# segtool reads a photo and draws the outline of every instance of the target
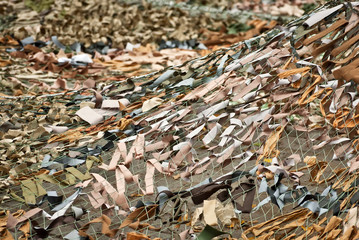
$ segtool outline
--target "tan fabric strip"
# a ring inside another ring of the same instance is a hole
[[[334,71],[333,73],[334,77],[338,79],[342,79],[348,81],[353,80],[357,82],[359,81],[359,75],[357,69],[356,69],[359,65],[359,59],[357,59],[352,62],[344,67],[341,68]]]
[[[342,45],[333,50],[331,53],[332,56],[335,57],[341,53],[345,51],[350,47],[356,42],[359,40],[359,35],[357,35],[348,40],[343,43],[342,44]]]
[[[327,63],[327,62],[337,64],[344,64],[351,60],[355,57],[356,57],[358,50],[359,52],[359,47],[355,49],[354,49],[352,53],[347,57],[343,59],[339,60],[330,60],[326,61],[323,63],[323,67],[325,67]]]
[[[347,23],[349,22],[343,18],[332,25],[328,28],[316,35],[312,37],[305,40],[304,39],[303,45],[308,45],[319,39],[323,37],[329,33]]]
[[[336,39],[327,44],[322,45],[316,48],[315,49],[312,53],[313,56],[316,56],[328,50],[331,50],[334,45],[340,40],[341,40],[344,35],[340,37],[339,37]]]

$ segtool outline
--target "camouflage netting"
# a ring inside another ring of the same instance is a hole
[[[42,40],[47,39],[53,36],[57,36],[62,43],[66,45],[70,45],[76,42],[84,43],[87,48],[92,43],[102,42],[104,44],[109,44],[114,47],[123,48],[129,43],[139,43],[143,44],[175,39],[181,41],[195,39],[203,39],[207,38],[206,31],[222,31],[227,32],[227,27],[239,22],[245,25],[256,16],[252,15],[244,16],[239,19],[238,16],[227,16],[215,19],[208,13],[202,12],[198,15],[194,16],[188,12],[175,7],[165,6],[161,8],[153,7],[151,4],[144,1],[141,3],[135,3],[113,0],[100,1],[96,0],[86,1],[82,0],[70,1],[57,0],[48,5],[51,7],[45,9],[39,13],[36,12],[41,5],[35,1],[20,2],[12,1],[4,3],[0,7],[0,12],[7,12],[17,16],[17,19],[11,22],[11,26],[4,31],[5,34],[10,34],[21,40],[29,36]],[[18,13],[19,9],[24,9],[26,4],[36,10],[27,9]],[[46,5],[51,1],[44,1]],[[251,28],[254,26],[245,26]]]
[[[4,237],[44,237],[78,239],[82,236],[92,239],[104,238],[151,239],[158,237],[165,239],[189,239],[196,236],[200,239],[209,239],[216,236],[249,239],[358,239],[358,155],[358,77],[358,3],[346,3],[333,6],[328,5],[283,27],[183,64],[144,76],[95,86],[88,84],[80,90],[75,90],[49,95],[21,97],[3,97],[1,114],[2,198],[3,213],[0,226]]]

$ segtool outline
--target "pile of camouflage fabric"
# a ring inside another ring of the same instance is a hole
[[[189,239],[196,237],[202,240],[231,233],[232,238],[254,239],[354,239],[358,238],[358,140],[358,33],[358,3],[328,5],[281,28],[174,67],[140,77],[98,85],[95,80],[84,83],[82,87],[57,94],[35,96],[3,97],[1,135],[3,188],[2,199],[1,233],[3,238],[23,237],[80,239],[80,236],[90,238],[165,239],[172,238]],[[34,156],[31,160],[17,161],[22,157]]]
[[[260,15],[270,15],[275,16],[279,15],[286,16],[295,16],[299,17],[308,12],[315,9],[319,3],[313,0],[298,0],[294,1],[286,0],[278,0],[274,1],[270,0],[255,0],[251,1],[235,0],[231,0],[227,1],[223,0],[218,1],[198,0],[181,0],[173,1],[153,0],[149,1],[158,5],[165,4],[174,5],[191,7],[199,7],[206,8],[211,11],[218,11],[228,10],[233,13],[240,11],[243,15],[248,14],[248,12],[256,13]]]
[[[209,13],[202,12],[200,15],[195,16],[186,11],[181,10],[180,8],[168,6],[159,8],[153,7],[150,3],[142,2],[129,3],[112,0],[101,1],[95,0],[88,1],[78,0],[69,2],[60,0],[50,1],[43,1],[43,8],[35,1],[28,0],[24,2],[11,1],[3,3],[3,13],[7,12],[17,16],[16,20],[9,23],[11,27],[5,29],[4,34],[10,34],[19,40],[31,36],[38,40],[43,40],[48,39],[52,36],[57,36],[62,43],[66,45],[70,45],[76,42],[84,43],[87,47],[92,43],[102,42],[103,44],[110,45],[114,47],[124,48],[128,42],[134,44],[139,43],[144,45],[148,43],[157,43],[161,40],[177,40],[181,41],[195,39],[203,39],[206,37],[201,35],[204,30],[219,31],[228,31],[228,27],[239,22],[245,25],[248,20],[254,19],[255,15],[240,18],[228,15],[224,18],[217,19],[213,19]],[[251,28],[256,26],[246,26]]]

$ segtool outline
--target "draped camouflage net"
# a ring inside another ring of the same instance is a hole
[[[1,103],[3,121],[1,147],[2,155],[2,205],[1,229],[4,238],[55,238],[80,239],[80,236],[91,239],[156,239],[209,239],[217,236],[230,238],[254,239],[357,239],[359,235],[357,225],[358,177],[358,117],[358,42],[359,16],[356,2],[336,5],[328,5],[281,28],[174,67],[140,77],[132,78],[95,89],[88,88],[50,95],[4,98]]]

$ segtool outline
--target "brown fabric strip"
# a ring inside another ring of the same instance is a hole
[[[359,82],[359,74],[357,70],[356,72],[356,69],[359,65],[359,59],[357,59],[352,62],[344,67],[341,68],[334,71],[333,70],[333,74],[336,79],[342,79],[348,81],[352,80],[357,81]]]
[[[356,42],[359,40],[359,35],[357,35],[353,37],[343,43],[338,47],[334,49],[331,53],[332,56],[335,57],[341,53],[345,51],[349,48]]]
[[[158,205],[154,204],[154,205],[143,206],[143,207],[138,208],[129,214],[122,222],[119,228],[120,229],[125,227],[131,224],[135,221],[141,221],[149,219],[155,216]]]
[[[198,205],[199,204],[203,203],[203,201],[207,199],[216,192],[221,189],[228,188],[232,187],[231,186],[227,184],[223,183],[219,183],[213,182],[201,186],[191,190],[180,197],[186,197],[191,196],[194,204]]]
[[[148,223],[141,223],[138,219],[137,221],[130,224],[127,226],[135,230],[139,231],[145,228],[149,230],[156,231],[160,231],[161,229],[162,228],[157,228],[153,226]],[[141,236],[140,240],[141,239],[146,239]],[[127,238],[128,240],[130,239],[128,238]],[[148,239],[150,239],[149,237]]]
[[[236,199],[246,192],[246,196],[244,202],[242,206],[238,203],[234,202],[236,208],[244,213],[250,213],[252,209],[252,204],[254,199],[255,193],[255,185],[250,183],[240,183],[240,185],[234,189],[231,193],[231,197],[232,195],[233,197],[232,201]],[[227,191],[222,191],[224,192],[219,193],[217,197],[222,202],[230,198],[229,192]]]
[[[172,162],[177,166],[181,165],[182,161],[187,158],[192,158],[192,153],[190,152],[192,148],[192,144],[189,142],[187,142],[178,152],[174,158],[170,161]]]
[[[317,56],[322,53],[328,50],[331,50],[337,42],[343,38],[345,36],[341,36],[327,44],[322,45],[314,49],[314,51],[312,53],[313,56]]]
[[[261,78],[257,77],[259,78],[256,78],[248,85],[242,89],[241,90],[238,94],[233,97],[233,101],[237,101],[251,91],[259,86],[261,82]]]
[[[359,52],[359,47],[355,49],[354,49],[351,54],[347,57],[343,59],[339,60],[330,60],[326,61],[322,64],[323,68],[327,68],[330,64],[330,63],[339,64],[344,64],[351,60],[355,57],[356,57],[358,50]]]
[[[204,85],[202,85],[196,88],[191,92],[186,95],[185,97],[180,100],[180,102],[188,101],[189,100],[193,100],[201,98],[209,92],[210,92],[219,86],[223,85],[224,83],[228,78],[230,74],[231,73],[225,73],[221,75],[221,76],[214,80]]]
[[[259,124],[258,122],[254,122],[250,127],[248,131],[244,134],[240,140],[243,144],[247,145],[251,143],[252,141],[253,136],[254,136],[256,128],[260,125]]]
[[[79,235],[85,237],[90,237],[86,232],[89,228],[91,223],[102,223],[102,226],[101,233],[109,237],[114,237],[119,229],[110,229],[111,221],[111,220],[108,216],[104,215],[101,216],[89,222],[82,226],[79,230]]]
[[[299,100],[298,98],[298,105],[304,105],[308,103],[307,98],[310,94],[316,87],[317,85],[323,81],[323,79],[318,75],[314,75],[315,78],[316,76],[316,78],[311,86],[307,88],[300,98]],[[310,97],[309,98],[310,100]]]
[[[252,209],[252,206],[255,194],[255,189],[253,188],[252,190],[247,193],[243,204],[242,206],[240,205],[236,202],[234,202],[236,208],[243,213],[250,213]]]
[[[328,28],[316,35],[303,41],[303,45],[308,45],[321,38],[325,36],[329,33],[345,24],[349,22],[348,21],[344,19],[341,19],[333,24]]]

